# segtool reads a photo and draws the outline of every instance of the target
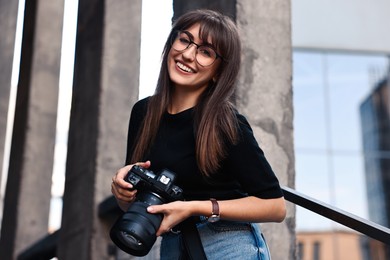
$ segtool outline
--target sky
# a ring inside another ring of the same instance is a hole
[[[170,31],[171,25],[171,19],[173,15],[172,4],[172,0],[161,0],[157,1],[153,0],[142,0],[142,6],[141,41],[141,57],[140,80],[140,90],[139,97],[141,98],[153,94],[160,67],[161,56],[165,42]],[[156,30],[156,24],[158,24],[158,30]]]

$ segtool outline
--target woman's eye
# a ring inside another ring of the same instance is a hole
[[[191,41],[187,38],[181,37],[180,36],[179,41],[184,44],[189,44],[190,42]]]
[[[206,48],[200,48],[198,51],[204,56],[211,57],[212,55],[212,51],[210,49]]]

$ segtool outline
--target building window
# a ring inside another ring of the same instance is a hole
[[[304,254],[304,244],[303,242],[299,242],[298,245],[298,260],[303,260]]]
[[[314,242],[313,249],[313,260],[320,260],[320,242],[316,241],[318,242]]]

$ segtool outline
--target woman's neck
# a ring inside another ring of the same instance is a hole
[[[188,109],[189,109],[195,106],[197,103],[196,101],[190,100],[186,98],[173,98],[171,101],[171,102],[168,107],[168,113],[171,114],[176,114]]]
[[[172,114],[176,114],[193,107],[195,107],[198,102],[198,99],[202,92],[184,91],[177,91],[176,89],[172,95],[171,101],[168,107],[168,113]]]

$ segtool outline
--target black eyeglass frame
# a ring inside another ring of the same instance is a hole
[[[215,52],[216,56],[216,57],[212,63],[208,65],[203,65],[199,63],[197,59],[196,60],[196,61],[199,65],[203,67],[207,67],[213,65],[215,61],[219,58],[223,61],[224,61],[224,58],[220,55],[218,53],[214,48],[214,47],[209,44],[205,44],[205,45],[196,43],[191,39],[192,37],[192,35],[186,31],[178,30],[177,30],[172,34],[171,41],[171,48],[179,52],[183,52],[187,50],[192,44],[196,46],[196,48],[197,52],[199,48],[205,46],[209,47],[210,48]],[[181,33],[183,33],[187,35],[189,40],[189,42],[186,48],[180,51],[181,50],[176,50],[173,46],[174,43],[177,38]]]

